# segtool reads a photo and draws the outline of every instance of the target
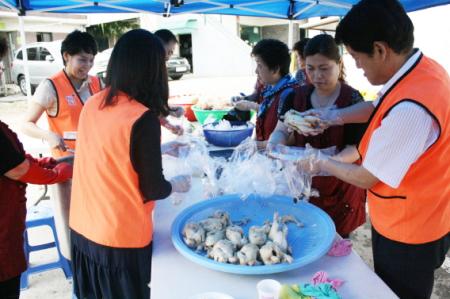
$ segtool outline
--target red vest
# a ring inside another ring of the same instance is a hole
[[[144,198],[140,191],[138,175],[133,167],[130,156],[130,145],[132,128],[135,122],[149,109],[137,101],[122,93],[117,97],[117,104],[100,109],[100,106],[109,89],[106,89],[91,97],[82,111],[78,128],[77,149],[75,159],[71,198],[70,215],[70,228],[97,244],[118,248],[141,248],[150,244],[153,232],[152,221],[152,211],[154,207],[154,201],[144,202]]]
[[[262,117],[257,117],[256,124],[256,137],[258,141],[267,141],[274,130],[277,124],[279,115],[279,108],[281,97],[286,88],[293,88],[293,86],[287,86],[283,88],[274,95],[275,98],[265,113]],[[262,102],[262,96],[260,92],[259,104]]]
[[[440,124],[440,134],[438,140],[414,163],[410,167],[398,188],[392,188],[380,181],[368,191],[369,212],[372,224],[377,231],[388,239],[410,244],[420,244],[435,241],[450,232],[450,89],[450,78],[444,69],[434,61],[422,55],[418,61],[383,97],[373,114],[368,128],[359,146],[359,150],[363,160],[366,155],[371,137],[389,111],[401,102],[406,101],[414,102],[425,108],[434,119]]]
[[[319,207],[329,214],[335,223],[337,232],[342,235],[347,235],[359,226],[365,222],[365,201],[366,195],[364,190],[331,176],[317,176],[313,178],[312,187],[319,191],[320,196],[310,198],[310,202]],[[308,143],[315,148],[321,149],[333,146],[336,146],[338,150],[342,150],[346,145],[344,141],[344,126],[333,126],[320,135],[306,137],[302,135],[295,133],[295,146],[303,147]],[[314,88],[313,85],[305,85],[296,89],[296,95],[293,108],[298,111],[302,112],[312,108],[310,101],[310,97]],[[341,84],[341,90],[338,98],[335,103],[338,108],[343,108],[351,105],[351,99],[354,89],[345,84]]]
[[[0,282],[5,281],[17,276],[27,269],[23,246],[23,235],[25,227],[26,211],[26,198],[25,196],[26,184],[19,181],[9,179],[5,176],[0,176]],[[26,156],[22,145],[13,131],[9,129],[7,125],[0,121],[0,133],[7,137],[19,152]]]
[[[69,148],[74,150],[79,116],[83,107],[83,102],[64,70],[62,70],[50,78],[50,79],[55,89],[57,96],[57,112],[55,116],[46,115],[48,120],[50,130],[58,134],[64,138],[66,144]],[[100,81],[98,77],[89,76],[90,84],[89,82],[89,87],[91,95],[97,93],[101,88]],[[52,153],[54,157],[61,157],[70,155],[74,155],[68,151],[64,152],[53,149]]]

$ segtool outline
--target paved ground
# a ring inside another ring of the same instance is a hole
[[[250,92],[255,81],[255,77],[223,78],[193,78],[191,75],[178,81],[170,81],[171,94],[196,93],[206,93],[213,96],[216,95],[227,96]],[[29,289],[22,292],[20,297],[23,299],[71,298],[71,281],[65,279],[61,270],[54,270],[30,276]],[[0,119],[10,125],[14,131],[19,132],[19,125],[23,114],[26,110],[26,97],[19,95],[4,97],[0,97]],[[370,224],[366,223],[354,232],[351,236],[355,250],[371,268],[373,263],[371,255],[370,228]],[[448,256],[446,262],[441,268],[436,271],[436,278],[433,299],[450,299],[450,259]],[[48,154],[48,150],[46,145],[42,141],[29,138],[19,133],[19,137],[28,151],[35,155],[41,153]],[[49,250],[31,256],[31,263],[37,263],[50,260],[55,257],[55,251]],[[27,191],[29,205],[33,204],[36,199],[42,194],[43,190],[40,186],[30,186]],[[40,242],[50,239],[49,231],[43,230],[31,231],[31,242]],[[51,205],[48,200],[46,201],[42,204]],[[40,123],[45,126],[45,121]]]

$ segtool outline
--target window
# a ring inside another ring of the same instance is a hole
[[[261,27],[252,26],[240,25],[240,35],[241,39],[251,46],[253,46],[262,39],[262,32]]]
[[[38,42],[46,42],[53,41],[53,38],[52,33],[37,33],[36,36]]]
[[[45,61],[46,57],[46,56],[50,55],[51,57],[51,53],[46,49],[47,48],[41,47],[39,49],[39,55],[38,60],[43,61]]]
[[[27,50],[28,60],[37,60],[37,48],[28,48]],[[22,50],[18,52],[17,57],[18,60],[22,60],[23,58]]]

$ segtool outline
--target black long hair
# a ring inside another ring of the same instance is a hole
[[[121,91],[125,93],[131,98],[139,102],[150,109],[158,115],[167,116],[169,112],[168,101],[169,90],[165,60],[165,50],[160,39],[149,31],[141,29],[134,29],[124,34],[118,41],[113,50],[107,67],[106,86],[109,90],[102,104],[102,107],[110,106],[115,104],[116,100],[115,96]]]

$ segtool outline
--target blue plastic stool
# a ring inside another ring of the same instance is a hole
[[[24,247],[28,268],[21,276],[20,287],[22,289],[28,289],[28,277],[30,274],[37,273],[54,269],[61,268],[65,275],[66,279],[71,278],[72,274],[69,261],[62,256],[60,250],[54,222],[53,211],[49,208],[42,206],[34,206],[27,209],[26,228],[24,234]],[[49,226],[52,231],[54,241],[48,243],[36,245],[30,245],[29,243],[27,230],[34,227],[38,227],[41,226]],[[29,256],[32,251],[38,251],[55,247],[57,248],[58,260],[54,262],[32,266],[29,265]]]

